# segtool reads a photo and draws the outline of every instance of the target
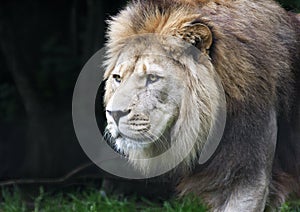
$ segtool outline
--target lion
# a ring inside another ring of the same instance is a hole
[[[212,211],[262,211],[267,207],[274,209],[280,206],[293,193],[300,194],[300,129],[299,104],[300,38],[298,16],[289,14],[272,0],[134,0],[108,22],[107,43],[104,102],[107,121],[107,132],[115,149],[127,158],[132,165],[147,176],[150,172],[161,173],[158,171],[173,169],[169,173],[177,183],[176,189],[179,196],[194,194],[200,196]],[[200,164],[199,159],[210,135],[210,130],[219,123],[223,112],[227,116],[219,143],[213,150],[212,156]]]

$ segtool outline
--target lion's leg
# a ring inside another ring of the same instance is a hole
[[[247,176],[247,174],[244,179],[242,178],[240,182],[235,186],[231,189],[231,193],[229,197],[221,208],[214,210],[217,211],[235,212],[246,211],[253,212],[264,211],[266,203],[269,193],[269,188],[271,176],[271,170],[275,149],[277,137],[277,125],[275,111],[271,112],[269,122],[266,129],[263,137],[262,136],[260,142],[266,144],[270,144],[268,150],[265,155],[262,155],[262,161],[263,157],[267,157],[265,167],[262,167],[261,171],[260,171],[253,175],[251,180],[251,175]],[[254,163],[252,169],[255,169]]]
[[[264,210],[269,191],[269,187],[271,176],[271,172],[275,149],[277,136],[277,130],[276,115],[273,109],[271,113],[267,111],[260,113],[246,113],[241,117],[234,117],[227,121],[228,125],[218,150],[212,159],[208,163],[198,167],[197,172],[191,176],[184,178],[179,185],[178,188],[182,195],[189,193],[193,193],[199,195],[210,207],[212,211],[245,212],[255,212]]]
[[[247,183],[243,184],[243,183],[233,189],[228,199],[226,199],[225,204],[218,207],[213,209],[213,211],[218,212],[242,212],[240,211],[247,212],[255,212],[264,211],[265,206],[269,191],[268,186],[269,188],[269,181],[266,176],[265,174],[262,174],[255,184],[249,185]]]

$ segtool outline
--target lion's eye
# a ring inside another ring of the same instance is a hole
[[[149,74],[147,78],[147,84],[152,83],[158,82],[157,81],[161,78],[158,76],[153,74]]]
[[[120,75],[116,74],[113,75],[114,80],[118,83],[121,83],[121,79],[122,80]]]

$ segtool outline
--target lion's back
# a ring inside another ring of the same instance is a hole
[[[212,29],[214,36],[214,44],[211,50],[211,56],[217,72],[221,77],[225,91],[228,95],[228,99],[233,100],[233,105],[237,101],[246,101],[256,103],[258,107],[267,104],[274,104],[278,95],[283,98],[291,93],[294,76],[293,70],[294,66],[295,54],[300,50],[295,47],[298,45],[293,23],[285,11],[273,1],[233,1],[224,1],[228,3],[221,5],[214,2],[202,7],[200,19]],[[281,103],[286,103],[290,101],[286,99]],[[215,6],[208,6],[211,4]]]

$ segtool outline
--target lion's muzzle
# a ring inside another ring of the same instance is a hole
[[[128,123],[131,129],[139,133],[144,133],[150,130],[150,121],[149,116],[146,115],[141,113],[136,113],[138,114],[131,115],[133,116],[128,119]]]
[[[130,112],[130,110],[122,111],[121,110],[113,111],[107,110],[108,114],[112,116],[117,125],[119,125],[119,121],[121,117],[128,115]]]

